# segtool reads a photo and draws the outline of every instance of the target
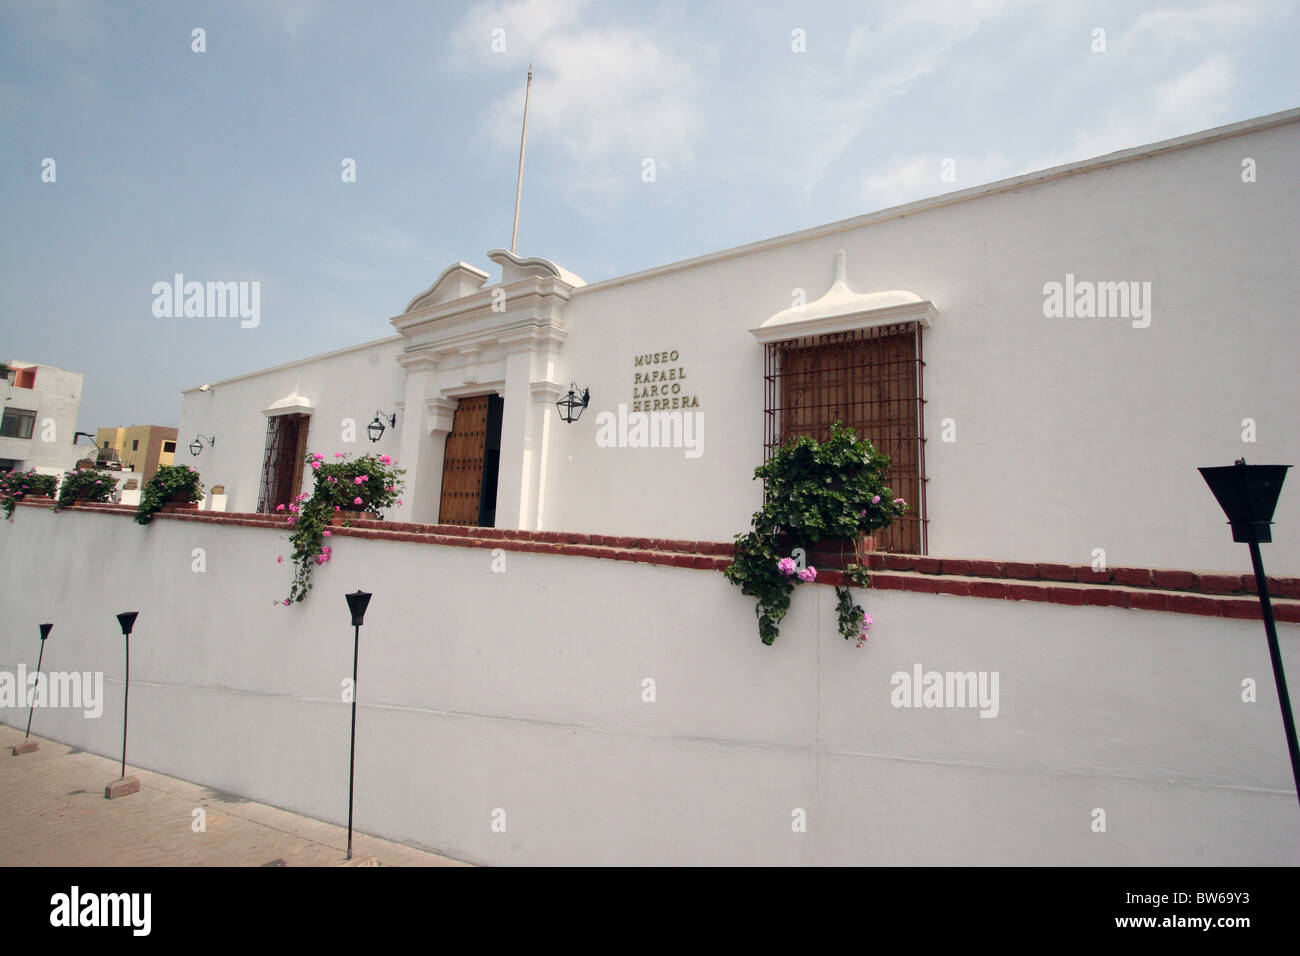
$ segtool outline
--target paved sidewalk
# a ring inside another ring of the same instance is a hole
[[[110,801],[104,798],[104,786],[119,775],[119,763],[42,738],[39,751],[14,757],[8,748],[23,741],[23,732],[7,726],[0,727],[0,866],[466,866],[439,855],[353,832],[353,861],[345,862],[347,829],[128,765],[128,774],[140,778],[141,792]],[[192,830],[195,808],[205,810],[206,832]]]

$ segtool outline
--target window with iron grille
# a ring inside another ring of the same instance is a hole
[[[896,497],[902,497],[910,504],[907,514],[874,535],[879,551],[924,554],[927,548],[923,416],[923,368],[921,327],[917,322],[805,337],[766,344],[765,374],[765,459],[788,440],[806,435],[821,441],[829,438],[831,425],[838,420],[891,459],[887,480]]]
[[[310,417],[304,414],[284,414],[269,416],[257,512],[262,513],[274,512],[278,504],[288,505],[299,492],[301,487]]]

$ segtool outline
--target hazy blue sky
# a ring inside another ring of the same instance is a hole
[[[509,245],[524,81],[529,60],[536,64],[518,252],[547,257],[593,281],[1024,172],[1300,105],[1300,15],[1287,2],[943,2],[933,3],[597,2],[542,0],[480,3],[330,1],[114,3],[92,0],[0,1],[0,198],[5,220],[0,242],[0,358],[26,359],[87,373],[80,427],[177,422],[179,389],[391,334],[387,320],[458,258],[491,270],[485,251]],[[261,325],[244,330],[237,319],[155,318],[151,287],[178,272],[195,281],[261,281]],[[357,183],[341,182],[341,162],[356,160]],[[194,28],[205,30],[206,53],[192,52]],[[946,158],[955,159],[956,183],[939,176]],[[55,159],[56,181],[41,182],[46,157]],[[645,158],[655,160],[655,182],[641,181]],[[1093,52],[1097,28],[1105,29],[1105,52]],[[492,50],[497,29],[504,30],[505,52]]]

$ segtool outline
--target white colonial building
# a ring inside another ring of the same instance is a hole
[[[178,444],[208,486],[225,485],[227,515],[177,510],[140,527],[129,508],[90,504],[58,512],[28,501],[0,529],[0,670],[30,662],[40,622],[56,621],[58,666],[121,674],[112,612],[140,610],[132,641],[131,762],[336,823],[350,818],[348,741],[355,738],[357,829],[485,864],[1297,865],[1300,816],[1250,562],[1196,468],[1214,464],[1299,464],[1295,261],[1300,250],[1300,110],[923,201],[600,283],[500,250],[446,268],[395,317],[385,338],[185,392]],[[752,599],[722,576],[762,494],[752,471],[775,441],[822,431],[839,418],[892,455],[895,488],[915,509],[887,535],[852,594],[874,616],[869,642],[846,640],[835,624],[845,578],[832,569],[797,587],[774,644],[759,641]],[[408,472],[405,503],[387,518],[335,527],[307,600],[287,603],[291,528],[268,512],[301,489],[306,451],[392,454]],[[1300,492],[1291,478],[1265,551],[1281,652],[1295,675],[1300,645]],[[102,721],[61,709],[37,713],[37,732],[99,754],[118,754],[126,695],[108,694]],[[357,640],[344,594],[373,593],[362,632],[356,737],[343,687],[355,672]],[[575,422],[560,417],[570,391],[591,401]]]
[[[1114,563],[1222,568],[1237,559],[1195,467],[1232,461],[1291,462],[1300,458],[1295,422],[1298,287],[1291,277],[1300,240],[1300,111],[1290,111],[978,187],[593,284],[544,259],[488,252],[495,273],[456,262],[390,321],[396,335],[185,392],[179,439],[214,438],[194,461],[207,483],[225,484],[230,511],[268,511],[299,489],[301,452],[371,449],[398,457],[409,484],[401,520],[720,540],[744,529],[761,495],[750,474],[772,442],[844,419],[893,456],[896,487],[916,508],[887,546],[942,555],[1084,562],[1100,547]],[[590,406],[577,423],[563,423],[555,405],[573,384],[590,391]],[[1300,538],[1285,537],[1274,545],[1276,567],[1300,569]],[[1278,521],[1300,522],[1296,495],[1284,495]],[[364,431],[377,417],[387,427],[377,444]]]

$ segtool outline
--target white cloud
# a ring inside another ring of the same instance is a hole
[[[865,132],[878,108],[890,98],[905,95],[916,83],[949,65],[959,47],[990,21],[1008,15],[1022,0],[946,0],[940,3],[903,3],[880,19],[860,24],[849,32],[841,63],[822,59],[814,60],[807,83],[800,87],[770,90],[770,101],[779,104],[780,113],[800,116],[800,148],[782,159],[794,172],[797,184],[805,192],[812,192],[827,172]]]
[[[599,215],[639,184],[643,158],[655,159],[658,176],[693,161],[697,139],[704,125],[694,61],[674,51],[682,36],[659,37],[647,28],[596,25],[587,19],[589,4],[582,0],[518,0],[473,10],[456,34],[461,60],[475,65],[518,70],[519,84],[490,104],[484,116],[486,133],[497,148],[517,150],[522,116],[524,68],[531,61],[535,71],[529,117],[529,148],[561,149],[570,166],[560,188],[590,214]],[[493,30],[504,30],[505,52],[492,53]]]
[[[964,189],[994,181],[1014,173],[1003,156],[991,151],[982,157],[946,157],[933,154],[920,154],[907,157],[894,156],[878,170],[868,174],[863,181],[859,198],[872,210],[886,208],[940,194]],[[951,169],[952,179],[946,180],[943,173]]]

